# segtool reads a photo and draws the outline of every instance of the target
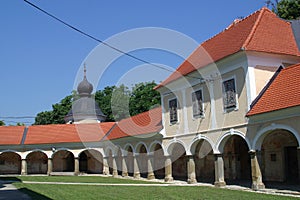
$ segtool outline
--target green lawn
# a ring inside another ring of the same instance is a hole
[[[79,199],[125,199],[171,199],[220,199],[224,200],[241,199],[260,199],[265,200],[270,199],[293,199],[295,198],[281,196],[261,194],[258,193],[223,189],[211,187],[197,186],[181,187],[183,186],[150,186],[138,186],[138,183],[149,183],[149,182],[103,177],[87,177],[81,176],[77,177],[71,176],[62,177],[56,176],[50,177],[46,176],[42,177],[30,176],[18,176],[12,179],[16,180],[25,181],[70,182],[97,183],[137,183],[137,186],[100,186],[78,185],[36,184],[27,184],[20,182],[15,182],[14,185],[23,192],[27,193],[34,199],[40,199],[44,200],[55,199],[70,199],[74,200]]]

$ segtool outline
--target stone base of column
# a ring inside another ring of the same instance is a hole
[[[265,185],[262,183],[252,183],[252,189],[254,190],[258,190],[265,189]]]
[[[79,172],[74,172],[74,176],[78,176],[79,174]]]
[[[133,177],[136,179],[139,179],[140,177],[140,173],[134,173]]]
[[[27,175],[27,173],[26,172],[22,172],[21,175]]]
[[[226,184],[223,180],[222,182],[214,182],[214,185],[217,187],[222,187],[226,186]]]
[[[147,175],[147,179],[150,180],[151,180],[155,179],[155,175],[152,173],[151,173]]]
[[[122,172],[122,177],[128,177],[128,172]]]
[[[189,183],[187,184],[196,184],[197,182],[198,181],[194,178],[190,179],[189,178],[187,182]]]
[[[172,176],[168,176],[164,178],[164,181],[167,182],[173,182],[173,180],[174,180]]]

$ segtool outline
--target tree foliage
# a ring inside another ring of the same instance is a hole
[[[160,94],[152,88],[156,86],[156,85],[153,81],[148,83],[141,83],[137,84],[133,87],[132,91],[127,87],[123,85],[118,86],[108,86],[101,90],[97,91],[94,95],[95,100],[98,104],[104,115],[106,115],[106,121],[118,121],[125,118],[147,111],[156,105],[160,104]],[[58,103],[52,105],[52,111],[44,111],[37,114],[34,125],[49,124],[64,124],[64,118],[72,107],[72,102],[79,98],[77,93],[74,90],[72,95],[67,96]]]
[[[277,14],[280,18],[288,20],[292,20],[299,19],[300,17],[300,0],[279,0],[281,1],[275,0],[267,0],[266,2],[267,6],[272,8],[273,12]]]
[[[0,120],[0,126],[4,126],[7,125],[3,122],[5,121]]]
[[[284,19],[291,20],[299,19],[300,15],[300,0],[282,0],[278,2],[277,7],[277,15],[282,18]]]
[[[156,83],[152,82],[148,82],[150,83],[140,83],[135,85],[133,89],[131,94],[129,103],[130,113],[131,116],[150,110],[153,107],[160,105],[160,93],[152,89],[156,86]]]

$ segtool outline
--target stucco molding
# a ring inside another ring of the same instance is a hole
[[[251,144],[249,140],[245,135],[245,134],[240,131],[234,129],[230,129],[230,130],[221,135],[218,139],[216,144],[215,149],[218,151],[215,153],[223,153],[224,149],[224,147],[226,143],[230,136],[236,135],[241,137],[242,138],[243,138],[247,145],[249,150],[251,150]]]
[[[191,155],[195,154],[196,147],[198,143],[198,141],[202,140],[207,141],[210,145],[213,151],[213,153],[217,153],[219,151],[215,149],[215,145],[213,141],[209,138],[201,134],[200,134],[198,135],[194,138],[193,139],[190,144],[188,148],[191,154]]]
[[[259,150],[260,152],[262,144],[265,137],[271,132],[275,130],[280,130],[278,129],[286,130],[288,131],[294,135],[298,143],[298,147],[300,147],[300,137],[299,132],[294,129],[293,127],[283,124],[278,124],[272,123],[271,125],[263,128],[258,131],[254,139],[253,138],[252,149],[255,150]]]

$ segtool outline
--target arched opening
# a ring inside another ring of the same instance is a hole
[[[198,182],[214,183],[215,179],[215,164],[214,162],[215,160],[212,147],[211,146],[206,140],[199,140],[197,144],[195,150],[194,156],[195,164],[196,178]]]
[[[117,152],[116,161],[116,162],[117,167],[118,175],[122,175],[122,161],[123,157],[122,159],[122,153],[120,147]]]
[[[74,172],[74,155],[70,152],[66,150],[60,150],[56,152],[55,152],[52,158],[53,166],[53,172]]]
[[[187,179],[187,168],[186,153],[184,148],[181,144],[177,143],[175,143],[173,147],[171,155],[172,167],[172,175],[175,180],[181,180],[186,181]]]
[[[30,174],[45,174],[47,173],[48,165],[48,158],[46,154],[42,152],[38,151],[34,152],[30,152],[32,153],[28,154],[26,158],[27,162],[27,173]]]
[[[11,152],[5,152],[0,154],[0,174],[20,174],[21,172],[21,157],[17,153]]]
[[[148,170],[148,160],[147,151],[145,145],[142,144],[139,149],[139,154],[137,158],[138,167],[140,172],[141,177],[146,178],[147,178]]]
[[[91,150],[86,150],[80,153],[79,158],[79,171],[84,173],[93,174],[99,174],[103,172],[103,157],[101,153],[95,150],[89,149]]]
[[[263,140],[261,148],[261,168],[263,180],[267,186],[269,182],[295,183],[299,183],[299,152],[297,152],[298,142],[294,135],[288,131],[280,129],[281,130],[275,130],[267,134]]]
[[[127,155],[125,159],[127,166],[128,174],[129,176],[133,176],[134,172],[134,163],[133,154],[133,150],[131,146],[130,145],[127,149],[126,147]]]
[[[163,179],[165,176],[165,159],[163,150],[161,145],[160,144],[156,144],[154,148],[153,157],[154,155],[153,162],[153,167],[155,178],[159,179]]]
[[[225,144],[223,153],[224,165],[224,174],[225,180],[227,184],[235,184],[244,185],[248,187],[252,186],[251,185],[251,162],[249,152],[248,154],[249,150],[247,143],[242,137],[237,135],[232,135],[234,136],[229,136],[229,137]]]

